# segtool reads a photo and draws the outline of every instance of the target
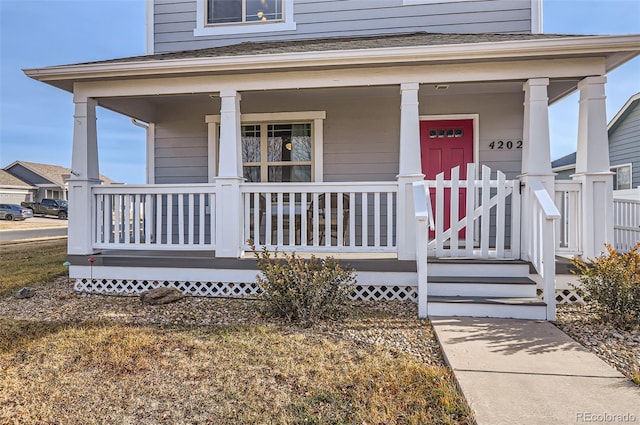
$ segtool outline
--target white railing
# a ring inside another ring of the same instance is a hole
[[[435,226],[431,201],[429,191],[423,182],[413,182],[413,189],[414,212],[416,220],[416,257],[418,284],[418,312],[419,318],[427,318],[428,314],[428,275],[427,271],[428,263],[428,251],[427,247],[428,241],[428,230],[434,231]]]
[[[94,248],[109,249],[192,250],[213,250],[215,246],[215,212],[216,186],[209,184],[191,184],[187,185],[103,185],[91,188],[94,201],[93,211]]]
[[[582,253],[582,183],[579,181],[567,181],[555,181],[555,185],[554,202],[561,215],[560,219],[556,221],[556,248],[559,253],[579,255]]]
[[[451,170],[451,180],[444,180],[444,173],[437,174],[436,180],[423,181],[425,186],[431,191],[430,198],[435,200],[435,233],[431,234],[428,245],[429,253],[438,257],[512,258],[520,258],[520,204],[519,181],[506,180],[504,173],[497,171],[495,180],[491,180],[491,169],[482,165],[482,180],[475,180],[475,165],[471,163],[467,166],[467,180],[460,180],[460,171],[458,166]]]
[[[620,252],[627,252],[637,244],[640,240],[640,201],[627,199],[613,199],[614,223],[614,233],[615,249]]]
[[[338,183],[245,183],[240,186],[243,199],[244,241],[251,239],[259,247],[265,246],[285,250],[308,251],[369,252],[396,252],[397,183],[379,182],[360,183],[356,182]],[[248,243],[243,248],[248,249]]]
[[[532,179],[528,182],[528,189],[531,194],[529,198],[531,202],[530,209],[531,214],[528,243],[526,250],[526,255],[532,263],[543,282],[543,300],[546,304],[546,320],[555,320],[556,301],[555,280],[555,239],[554,234],[556,226],[554,220],[560,219],[561,215],[549,194],[540,181]]]

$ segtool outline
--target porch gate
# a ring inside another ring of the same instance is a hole
[[[423,181],[428,201],[432,202],[430,192],[435,193],[435,209],[432,213],[435,233],[433,238],[427,242],[428,254],[438,257],[510,258],[520,258],[520,202],[519,180],[507,180],[504,173],[497,171],[495,180],[491,180],[491,168],[482,165],[482,175],[480,181],[473,178],[476,174],[475,164],[469,163],[467,167],[467,180],[459,180],[460,171],[458,166],[451,169],[451,180],[444,180],[444,173],[437,174],[436,179]],[[450,210],[450,226],[445,228],[445,209]],[[464,217],[460,217],[459,207],[463,198],[465,203]]]

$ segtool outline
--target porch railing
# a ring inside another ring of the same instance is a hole
[[[371,182],[365,183],[341,182],[339,183],[247,183],[240,185],[243,199],[244,240],[253,240],[257,247],[265,247],[301,251],[375,252],[396,252],[397,182]],[[249,248],[247,243],[243,249]]]
[[[195,250],[214,250],[216,241],[215,230],[215,210],[216,186],[209,184],[192,184],[188,185],[103,185],[91,188],[94,201],[93,228],[95,232],[93,244],[94,248],[109,249]]]
[[[451,170],[451,180],[444,180],[444,173],[437,174],[436,180],[426,180],[423,184],[431,193],[429,197],[431,201],[435,200],[435,232],[430,233],[428,245],[429,253],[438,257],[514,258],[520,258],[520,204],[519,181],[506,180],[504,172],[496,171],[496,180],[491,180],[491,168],[482,166],[482,179],[475,180],[475,165],[471,162],[467,167],[467,180],[460,180],[460,171],[458,166]]]
[[[540,181],[532,179],[528,184],[531,195],[530,215],[529,236],[525,254],[534,266],[543,283],[543,300],[546,305],[546,320],[555,320],[556,303],[555,278],[555,239],[554,234],[556,226],[553,221],[560,219],[561,215],[549,194]]]
[[[613,199],[614,223],[614,232],[615,248],[620,252],[628,252],[636,243],[640,242],[640,201],[636,200],[622,199]]]
[[[580,255],[582,252],[582,184],[580,181],[563,180],[555,182],[554,202],[560,213],[560,219],[556,221],[556,248],[558,253]]]

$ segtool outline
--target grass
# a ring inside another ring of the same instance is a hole
[[[470,423],[468,410],[457,390],[451,374],[446,369],[430,367],[413,357],[335,337],[273,326],[249,326],[194,328],[161,328],[94,321],[77,324],[10,320],[0,318],[0,423],[65,423],[69,424],[120,423],[150,424],[154,423],[331,424],[449,424]]]
[[[0,262],[2,266],[2,272],[0,276],[0,296],[4,296],[26,286],[38,286],[50,281],[55,277],[65,274],[66,270],[63,264],[66,260],[66,240],[43,243],[0,246]]]

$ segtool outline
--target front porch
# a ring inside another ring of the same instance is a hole
[[[69,252],[78,290],[135,293],[157,284],[175,285],[192,294],[217,296],[254,295],[256,270],[248,266],[248,241],[271,250],[359,258],[358,285],[376,291],[398,288],[379,297],[401,296],[418,301],[421,318],[431,314],[466,314],[555,319],[555,253],[595,257],[613,233],[604,90],[607,54],[596,55],[585,39],[583,49],[567,53],[563,39],[556,44],[542,40],[531,41],[545,52],[514,49],[512,44],[474,43],[464,47],[402,46],[378,50],[369,46],[357,51],[371,56],[345,55],[345,51],[313,52],[318,58],[300,61],[287,55],[272,68],[243,56],[198,58],[176,63],[153,57],[142,64],[122,62],[73,66],[69,71],[45,70],[37,77],[74,92],[75,105],[72,174],[69,180],[70,207]],[[100,105],[122,113],[147,129],[147,185],[98,185],[99,167],[96,107]],[[571,181],[556,183],[551,168],[548,105],[577,89],[580,93],[577,172]],[[531,304],[535,313],[521,313],[519,304]],[[498,314],[495,304],[517,305]],[[537,299],[536,284],[543,292],[542,300]],[[166,257],[178,251],[186,256]]]

